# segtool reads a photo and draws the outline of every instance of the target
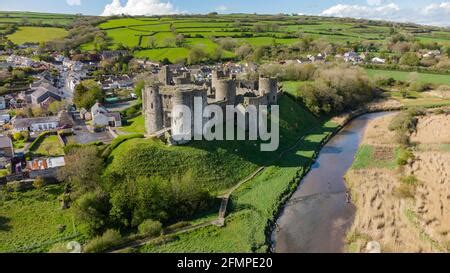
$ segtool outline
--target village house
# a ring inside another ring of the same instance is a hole
[[[17,118],[17,117],[12,120],[13,131],[16,132],[26,131],[35,132],[47,131],[56,130],[60,128],[67,128],[73,126],[73,121],[67,111],[62,111],[56,116],[43,117],[29,118]]]
[[[2,135],[0,135],[0,157],[4,157],[11,158],[14,156],[14,151],[12,142],[10,137]]]
[[[113,51],[103,51],[101,55],[101,59],[104,60],[116,60],[121,57],[129,55],[129,52],[126,50],[117,50]]]
[[[97,83],[101,84],[103,90],[105,91],[121,89],[132,89],[134,84],[133,80],[127,75],[122,75],[124,76],[113,76],[109,77],[105,80]]]
[[[44,158],[31,160],[26,162],[26,169],[29,173],[29,177],[33,179],[34,178],[39,177],[48,178],[52,178],[56,177],[58,169],[65,166],[65,157],[52,157],[50,158]]]
[[[62,98],[58,93],[58,89],[51,85],[47,83],[42,83],[39,87],[35,88],[34,92],[30,95],[30,100],[32,105],[34,106],[38,106],[46,109],[53,102],[62,100]]]
[[[91,109],[92,125],[98,127],[104,127],[108,126],[113,127],[120,127],[122,126],[121,117],[120,113],[116,112],[109,112],[106,108],[102,107],[99,103],[96,103]]]
[[[371,59],[371,62],[375,64],[385,64],[386,62],[386,60],[378,57],[375,57]]]
[[[349,51],[351,52],[346,52],[343,57],[345,62],[355,63],[359,63],[363,61],[363,58],[355,52],[353,51]]]

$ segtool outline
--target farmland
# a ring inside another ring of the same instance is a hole
[[[14,34],[7,36],[11,41],[16,44],[31,43],[37,43],[46,42],[58,39],[61,39],[65,37],[67,33],[67,31],[61,28],[45,27],[20,27]]]
[[[10,12],[0,11],[0,23],[8,23],[33,24],[40,25],[44,24],[51,25],[65,26],[69,24],[78,17],[74,15],[55,14],[49,13],[23,12]]]
[[[399,81],[408,81],[411,74],[411,72],[400,71],[378,70],[371,69],[367,69],[366,71],[370,77],[382,76],[387,77],[391,77]],[[417,73],[418,77],[418,80],[424,83],[428,83],[437,84],[450,85],[450,76],[448,75],[435,74],[421,73]]]
[[[211,17],[200,16],[156,17],[143,17],[111,19],[97,26],[105,32],[111,41],[110,48],[114,49],[120,46],[125,46],[133,49],[135,57],[161,61],[166,58],[173,62],[188,58],[189,49],[193,47],[202,47],[209,54],[217,48],[217,40],[224,37],[234,38],[239,45],[248,44],[254,47],[278,45],[291,45],[299,42],[301,38],[309,37],[313,39],[321,39],[325,41],[345,44],[364,41],[383,42],[389,37],[390,27],[386,25],[362,25],[340,19],[328,19],[311,17],[289,16],[280,18],[276,16],[236,15],[219,15]],[[437,42],[444,45],[450,40],[450,33],[436,30],[425,34],[417,35],[417,39],[425,43]],[[174,44],[175,37],[181,33],[186,39],[185,43],[178,45]],[[222,58],[226,59],[234,57],[234,52],[225,52]],[[93,50],[93,44],[84,44],[81,48],[85,50]],[[415,27],[409,28],[405,27],[404,31],[414,35]],[[149,43],[149,38],[156,41],[151,45]],[[267,28],[261,29],[261,24],[265,24]]]

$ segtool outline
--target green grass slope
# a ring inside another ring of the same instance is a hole
[[[39,190],[32,190],[25,192],[16,192],[10,193],[0,192],[0,252],[45,252],[56,242],[60,240],[69,240],[78,234],[73,218],[72,209],[61,210],[59,200],[58,202],[59,195],[63,193],[64,186],[58,185],[52,185]],[[64,230],[57,230],[61,226],[65,226]]]
[[[167,177],[175,175],[181,175],[190,169],[199,183],[212,191],[221,191],[231,187],[254,171],[258,167],[273,161],[282,151],[295,143],[300,134],[319,121],[288,96],[280,98],[280,146],[277,151],[269,153],[260,151],[260,143],[253,141],[215,141],[211,142],[203,141],[193,142],[185,146],[169,147],[158,141],[145,139],[135,139],[127,141],[119,146],[111,153],[105,175],[113,177],[126,178],[135,178],[139,176],[157,175]]]

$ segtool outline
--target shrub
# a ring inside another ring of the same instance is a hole
[[[138,227],[139,234],[143,235],[152,236],[158,236],[161,234],[162,230],[162,224],[158,221],[156,221],[149,219],[141,223]]]
[[[414,160],[414,155],[411,150],[407,149],[405,149],[401,148],[398,152],[397,157],[397,163],[399,166],[403,166],[407,164],[410,160]]]
[[[45,184],[45,182],[43,178],[39,176],[33,181],[33,184],[32,184],[34,188],[39,189],[41,189]]]
[[[181,221],[181,222],[176,223],[167,227],[165,230],[166,233],[169,233],[177,230],[182,228],[190,226],[190,223],[185,221]]]
[[[418,184],[419,182],[419,181],[416,176],[412,175],[404,177],[403,176],[400,180],[401,183],[408,185],[414,186]]]
[[[87,243],[84,247],[84,252],[89,253],[99,253],[103,252],[108,249],[118,245],[121,243],[122,239],[121,234],[116,230],[109,229],[101,236],[99,236],[93,239]]]
[[[415,81],[410,83],[409,88],[410,91],[422,92],[428,89],[429,87],[429,85],[424,83],[420,81]]]
[[[407,184],[401,184],[400,186],[396,187],[393,194],[400,198],[414,198],[415,194],[415,187],[412,186]]]

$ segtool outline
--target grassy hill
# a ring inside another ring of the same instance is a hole
[[[221,191],[231,187],[247,176],[259,166],[266,164],[274,160],[280,152],[293,144],[301,134],[318,122],[316,118],[306,111],[296,102],[288,96],[283,96],[280,100],[280,148],[274,153],[261,152],[259,142],[241,141],[193,142],[187,146],[169,147],[155,140],[135,139],[127,141],[119,146],[111,153],[108,166],[105,172],[106,176],[135,178],[139,176],[150,175],[158,175],[168,177],[178,174],[182,174],[191,170],[198,181],[211,191]]]

